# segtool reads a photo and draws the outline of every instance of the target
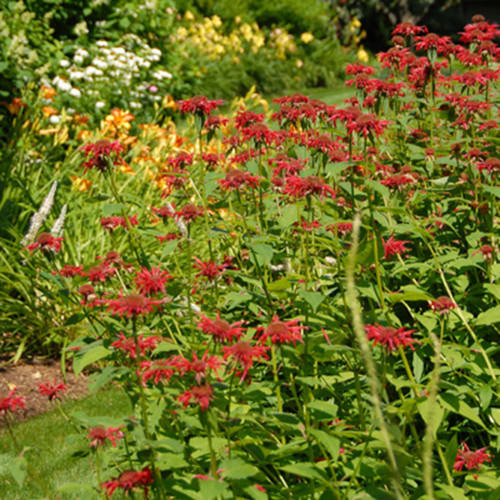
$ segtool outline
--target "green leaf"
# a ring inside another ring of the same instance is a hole
[[[458,447],[457,436],[453,435],[452,439],[448,442],[446,449],[445,456],[447,465],[451,469],[455,461]]]
[[[250,245],[249,244],[250,249],[254,252],[259,264],[270,264],[273,256],[274,252],[273,248],[269,245],[264,243],[255,243]]]
[[[220,469],[222,469],[221,475],[225,478],[234,479],[243,479],[254,476],[259,473],[259,470],[254,466],[246,462],[240,458],[236,458],[223,461],[220,465]]]
[[[163,244],[163,247],[161,257],[162,260],[167,256],[174,252],[177,249],[178,245],[178,241],[176,240],[171,240]]]
[[[323,482],[327,481],[327,480],[323,473],[314,465],[310,463],[296,463],[280,467],[280,470],[292,474],[309,479],[319,480]]]
[[[500,408],[491,408],[491,413],[492,417],[496,423],[500,426]]]
[[[122,214],[123,210],[126,210],[126,205],[118,203],[108,203],[110,204],[105,204],[103,207],[103,216],[108,217],[115,214]]]
[[[112,353],[110,350],[99,344],[87,350],[82,354],[75,356],[74,361],[73,367],[75,375],[78,376],[85,367],[89,365],[107,357]]]
[[[439,399],[443,405],[443,407],[468,419],[478,424],[485,429],[486,429],[485,425],[479,417],[477,411],[469,406],[468,404],[461,400],[455,395],[449,392],[440,395]]]
[[[464,493],[464,492],[461,488],[449,485],[447,485],[441,484],[443,485],[439,485],[440,490],[441,490],[448,494],[450,499],[451,498],[454,500],[467,500],[467,498]]]
[[[311,411],[312,417],[316,420],[335,419],[337,416],[338,408],[336,404],[325,401],[312,401],[305,406]]]
[[[322,294],[318,292],[301,291],[300,290],[299,295],[306,300],[312,308],[314,313],[316,311],[325,298],[326,297]]]
[[[220,496],[224,494],[228,491],[228,486],[225,482],[213,479],[199,479],[201,497],[205,500],[211,500]]]
[[[284,229],[290,226],[297,221],[297,209],[295,205],[290,205],[290,206],[283,208],[281,212],[281,216],[277,220],[280,227]]]
[[[432,424],[432,433],[435,438],[437,433],[443,419],[445,411],[441,405],[437,401],[432,409],[433,410],[433,414],[430,413],[431,408],[429,404],[429,400],[427,398],[417,401],[417,408],[422,418],[427,426]]]
[[[388,301],[394,304],[403,301],[427,301],[433,298],[425,292],[414,292],[398,293],[392,293],[387,295],[386,297]]]
[[[19,486],[22,487],[24,483],[26,477],[27,469],[27,464],[26,460],[23,455],[18,457],[14,458],[9,465],[9,469],[13,477]]]
[[[267,285],[268,289],[270,292],[281,291],[288,289],[291,285],[287,278],[282,278],[270,283]]]
[[[184,459],[183,454],[167,453],[163,453],[159,455],[156,463],[159,469],[163,471],[167,470],[185,468],[189,465]]]
[[[489,325],[493,323],[497,323],[500,322],[500,304],[478,315],[475,322],[476,325]]]
[[[326,449],[332,458],[333,460],[337,460],[339,455],[340,449],[340,440],[337,438],[330,435],[324,431],[313,429],[312,428],[311,433],[318,443]]]

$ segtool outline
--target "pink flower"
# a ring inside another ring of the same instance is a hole
[[[491,456],[486,451],[487,447],[482,448],[475,451],[471,451],[465,442],[462,443],[463,449],[457,451],[455,463],[453,467],[457,472],[463,470],[461,469],[465,466],[469,471],[473,469],[479,469],[482,463],[491,461]]]
[[[241,328],[243,321],[236,322],[231,324],[225,320],[220,318],[219,311],[215,320],[212,320],[207,317],[202,315],[202,320],[198,323],[198,327],[205,333],[213,335],[218,342],[232,342],[233,338],[237,340],[243,336],[243,328]]]
[[[46,384],[40,383],[38,385],[39,391],[41,395],[45,395],[48,397],[49,401],[53,401],[55,399],[61,399],[60,393],[67,392],[67,388],[66,384],[62,383],[56,384],[55,379],[52,385],[48,380]]]
[[[116,441],[124,437],[124,434],[120,430],[123,426],[105,428],[98,426],[97,427],[91,428],[87,438],[91,440],[90,445],[91,448],[103,445],[106,443],[106,439],[110,441],[113,447],[116,447]]]
[[[407,330],[404,328],[397,329],[392,327],[384,327],[377,324],[372,325],[366,325],[365,327],[367,334],[367,338],[370,340],[374,339],[374,345],[380,344],[385,346],[388,352],[395,351],[401,346],[404,348],[408,345],[414,351],[413,343],[420,343],[410,336],[418,330]]]
[[[165,287],[167,282],[173,278],[168,272],[160,269],[160,265],[156,268],[152,267],[150,271],[143,267],[137,274],[134,280],[140,293],[145,295],[154,294],[161,292],[165,293]]]
[[[405,244],[410,243],[407,241],[401,241],[395,240],[392,235],[386,242],[382,239],[384,250],[384,255],[386,259],[390,259],[393,255],[406,253],[409,249],[405,247]]]
[[[210,403],[213,399],[213,387],[207,384],[205,385],[197,386],[193,386],[178,397],[179,401],[184,404],[184,408],[188,408],[187,407],[193,398],[196,403],[200,405],[201,409],[206,410],[208,409]]]

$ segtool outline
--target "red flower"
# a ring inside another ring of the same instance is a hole
[[[111,232],[115,230],[118,226],[127,227],[129,223],[131,226],[138,225],[137,215],[132,216],[119,216],[101,217],[101,226],[105,229]],[[128,219],[128,224],[126,223]]]
[[[257,332],[263,334],[260,338],[260,342],[263,343],[270,337],[272,344],[288,344],[293,342],[295,347],[297,341],[302,342],[302,331],[308,327],[298,326],[299,319],[284,321],[280,321],[279,316],[275,315],[272,320],[266,328],[262,327],[257,328]]]
[[[229,123],[229,119],[225,118],[222,116],[209,116],[205,122],[204,124],[204,128],[208,130],[212,130],[212,131],[217,129],[228,124]]]
[[[156,268],[152,267],[150,272],[147,268],[142,268],[137,274],[134,280],[140,293],[145,295],[150,294],[155,294],[161,292],[165,293],[165,286],[167,282],[173,278],[168,272],[160,269],[160,265]]]
[[[465,442],[462,442],[463,449],[457,451],[456,459],[453,467],[457,472],[462,470],[463,467],[466,466],[467,470],[479,469],[482,463],[491,461],[491,456],[486,451],[487,447],[482,448],[475,451],[471,451]]]
[[[94,287],[90,284],[85,284],[80,287],[78,291],[79,294],[83,295],[83,300],[81,301],[81,305],[86,305],[87,303],[91,307],[92,307],[99,304],[96,304],[97,296],[95,293],[95,291]]]
[[[221,360],[215,356],[209,356],[207,350],[201,359],[198,359],[197,354],[193,352],[193,360],[191,361],[184,358],[179,359],[178,366],[183,375],[187,372],[191,371],[195,373],[195,379],[197,384],[200,384],[202,380],[207,377],[209,370],[212,370],[216,372],[221,365]]]
[[[155,384],[158,384],[160,380],[165,379],[169,381],[170,379],[178,369],[180,356],[173,356],[166,359],[161,359],[153,361],[143,361],[140,368],[144,370],[142,377],[144,385],[150,378],[153,378]]]
[[[38,385],[39,391],[41,395],[45,395],[48,397],[49,401],[53,401],[55,399],[61,399],[60,393],[67,392],[67,388],[66,384],[62,383],[56,384],[55,379],[52,385],[48,380],[46,384],[40,383]]]
[[[26,248],[32,253],[35,249],[39,248],[43,251],[48,251],[52,250],[56,252],[60,251],[62,246],[61,242],[65,239],[61,237],[53,237],[50,233],[44,232],[38,235],[34,243],[27,246]]]
[[[90,448],[95,447],[103,445],[106,443],[106,439],[110,441],[113,447],[116,447],[116,441],[124,437],[124,434],[120,430],[123,426],[105,428],[98,426],[97,427],[91,428],[87,438],[91,440],[90,443]]]
[[[219,311],[215,320],[210,320],[208,317],[202,316],[202,320],[198,323],[198,327],[205,333],[213,335],[218,342],[232,342],[233,338],[238,339],[243,336],[243,328],[241,328],[243,321],[236,322],[232,324],[220,318]]]
[[[238,169],[231,169],[226,173],[225,178],[217,181],[221,186],[223,188],[228,190],[234,188],[238,188],[245,184],[254,188],[258,187],[259,183],[259,178],[250,174],[250,172],[243,171]]]
[[[144,486],[144,495],[146,499],[148,490],[147,486],[153,482],[153,478],[152,473],[149,467],[145,467],[140,471],[129,470],[122,472],[118,478],[107,481],[101,484],[101,488],[105,489],[109,499],[116,489],[120,488],[126,492],[130,491],[137,487]]]
[[[410,243],[407,241],[401,241],[395,240],[392,235],[386,242],[382,239],[384,250],[384,255],[386,259],[390,259],[392,255],[406,253],[409,249],[405,247],[405,244]]]
[[[259,360],[262,358],[269,359],[265,352],[270,348],[259,345],[254,346],[253,347],[249,341],[240,341],[230,346],[225,346],[222,348],[224,352],[223,357],[225,361],[228,357],[232,357],[233,360],[244,368],[242,374],[240,381],[244,380],[249,370],[253,365],[253,360]]]
[[[392,122],[384,120],[379,120],[375,114],[369,113],[359,115],[355,120],[354,120],[347,123],[347,128],[350,134],[354,132],[360,133],[366,137],[373,134],[378,135],[382,134],[387,126]]]
[[[73,277],[77,275],[84,276],[87,274],[83,271],[83,266],[79,266],[65,265],[64,268],[58,271],[54,271],[53,273],[54,275],[58,274],[63,277]]]
[[[500,159],[492,157],[490,157],[485,160],[485,161],[477,163],[477,169],[481,171],[485,170],[489,173],[487,174],[492,174],[493,172],[500,171]]]
[[[326,195],[330,195],[333,199],[336,194],[333,188],[325,184],[321,178],[316,176],[302,177],[292,175],[286,178],[286,183],[283,189],[284,193],[296,198],[302,198],[314,194],[318,195],[321,198]]]
[[[24,409],[25,407],[25,397],[23,396],[13,397],[17,390],[17,388],[13,388],[6,397],[0,398],[0,415],[5,415],[9,411],[15,412],[18,407]]]
[[[418,330],[407,330],[404,328],[397,329],[392,327],[384,327],[376,324],[374,325],[366,325],[365,328],[367,333],[367,337],[369,340],[374,339],[374,346],[378,343],[385,346],[388,352],[397,350],[400,345],[404,348],[408,345],[414,351],[413,343],[420,343],[410,337],[414,333]]]
[[[154,307],[159,307],[165,300],[154,300],[141,294],[130,294],[124,297],[122,291],[120,293],[119,299],[104,299],[100,301],[103,304],[108,304],[108,310],[114,315],[118,314],[120,317],[124,315],[129,317],[148,314],[154,311]]]
[[[193,386],[178,397],[179,401],[184,404],[184,408],[188,408],[187,407],[193,398],[197,404],[198,403],[203,410],[207,410],[211,401],[213,400],[213,387],[207,384],[205,385],[197,386]]]
[[[427,33],[428,29],[424,26],[418,26],[414,25],[410,22],[405,22],[398,24],[391,34],[392,35],[401,35],[406,36],[415,35],[421,33]]]
[[[137,356],[137,346],[141,352],[142,356],[144,356],[147,349],[154,350],[162,339],[162,337],[158,336],[151,336],[144,338],[144,334],[140,334],[137,339],[137,341],[132,337],[127,338],[121,331],[119,340],[114,341],[110,346],[129,353],[130,357],[134,360]]]
[[[198,217],[203,215],[204,211],[203,207],[198,207],[192,204],[186,204],[179,210],[174,212],[175,216],[184,220],[184,222],[188,223]]]
[[[221,273],[225,268],[223,265],[217,265],[211,260],[206,261],[202,261],[198,258],[194,257],[196,264],[193,266],[201,271],[196,276],[197,278],[202,276],[207,278],[210,281],[214,281]]]
[[[241,130],[241,134],[244,140],[253,139],[257,143],[263,143],[269,145],[273,143],[277,138],[277,133],[269,128],[263,123],[254,123],[247,127],[245,127]]]
[[[200,115],[208,115],[220,105],[224,104],[224,100],[217,100],[209,101],[206,97],[202,96],[195,96],[195,97],[185,100],[178,101],[179,107],[181,112],[186,113],[192,113]]]
[[[440,315],[448,315],[452,309],[456,307],[454,302],[450,298],[446,296],[442,296],[437,299],[430,302],[430,306],[432,310]]]
[[[109,167],[109,159],[114,157],[113,162],[115,165],[123,161],[119,153],[125,148],[117,141],[111,142],[107,140],[100,140],[95,143],[91,143],[79,149],[85,152],[86,158],[90,158],[82,165],[85,167],[84,174],[88,169],[95,168],[103,173]]]
[[[242,109],[237,112],[235,119],[235,125],[236,129],[240,130],[249,125],[264,122],[264,114],[258,114],[252,111],[246,111]]]
[[[331,224],[326,227],[327,230],[331,232],[335,235],[339,234],[340,235],[344,237],[349,233],[352,231],[353,223],[349,222],[336,222],[338,223]]]
[[[116,273],[116,269],[111,267],[105,259],[102,263],[89,269],[88,274],[89,279],[94,283],[97,282],[105,282],[108,278],[112,276]]]

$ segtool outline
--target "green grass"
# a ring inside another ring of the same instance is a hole
[[[14,424],[13,429],[16,438],[24,452],[25,457],[43,481],[54,498],[58,498],[57,490],[63,485],[71,483],[97,486],[97,480],[90,466],[90,457],[81,454],[89,449],[85,439],[72,441],[66,437],[77,433],[71,424],[67,422],[57,408],[49,412],[20,423]],[[9,470],[9,466],[18,454],[6,429],[0,429],[0,498],[7,500],[38,500],[47,498],[42,489],[33,479],[28,472],[23,486],[19,487]],[[78,401],[73,401],[63,404],[64,411],[69,415],[81,411],[89,416],[118,418],[132,414],[131,405],[125,394],[117,389],[107,389]],[[61,500],[72,499],[98,499],[98,495],[82,489],[60,494]]]
[[[356,94],[353,89],[344,86],[342,82],[339,85],[331,88],[307,88],[297,89],[293,91],[286,91],[281,95],[290,95],[294,93],[302,94],[312,99],[319,99],[329,105],[339,105],[343,104],[344,100],[352,97]],[[264,96],[271,102],[274,97],[280,97],[278,96]]]

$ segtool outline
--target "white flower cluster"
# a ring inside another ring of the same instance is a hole
[[[137,108],[142,106],[141,102],[161,100],[161,96],[155,95],[159,86],[165,87],[165,81],[172,79],[172,74],[167,71],[157,64],[161,61],[162,53],[160,49],[150,46],[139,37],[133,34],[127,34],[122,38],[120,46],[112,46],[107,40],[98,40],[94,46],[88,48],[80,47],[76,50],[71,61],[64,59],[59,63],[64,72],[54,77],[51,83],[58,90],[78,99],[84,95],[91,98],[98,109],[106,107],[106,89],[111,96],[123,96],[128,106]]]

